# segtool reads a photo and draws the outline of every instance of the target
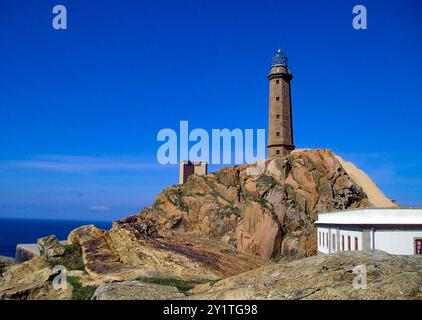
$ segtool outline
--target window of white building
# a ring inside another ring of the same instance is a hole
[[[328,233],[325,234],[326,238],[326,246],[328,249],[329,245]]]
[[[336,239],[335,234],[332,234],[332,248],[335,252],[336,250]]]

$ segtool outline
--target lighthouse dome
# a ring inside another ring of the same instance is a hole
[[[288,59],[286,55],[280,50],[282,49],[278,49],[276,53],[274,55],[272,59],[272,66],[278,65],[282,65],[287,66],[288,64]]]

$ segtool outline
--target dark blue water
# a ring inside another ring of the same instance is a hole
[[[111,222],[79,221],[50,220],[32,219],[18,219],[0,218],[0,255],[15,257],[15,252],[16,244],[29,243],[36,243],[36,240],[41,237],[53,234],[57,236],[59,240],[66,240],[69,233],[76,228],[83,225],[93,224],[101,229],[107,229],[111,228]]]

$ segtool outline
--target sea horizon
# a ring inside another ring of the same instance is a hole
[[[73,219],[60,219],[38,218],[3,217],[0,217],[0,256],[15,257],[16,245],[21,244],[36,243],[38,238],[44,237],[50,235],[56,235],[59,240],[66,240],[69,233],[74,229],[83,225],[93,224],[100,229],[108,230],[112,224],[112,220],[95,220]]]
[[[0,220],[4,219],[17,220],[45,220],[64,221],[76,221],[80,222],[84,221],[89,222],[112,222],[119,219],[113,219],[107,220],[109,219],[104,220],[98,219],[82,219],[78,218],[74,219],[70,218],[59,218],[39,217],[32,218],[22,217],[6,217],[0,216]]]

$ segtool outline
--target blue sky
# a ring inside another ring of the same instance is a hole
[[[287,53],[293,75],[292,88],[295,140],[296,147],[329,148],[366,171],[389,197],[404,205],[422,206],[421,74],[422,70],[422,2],[418,0],[350,1],[244,1],[101,1],[93,0],[75,1],[3,0],[0,8],[0,217],[35,217],[65,219],[108,220],[131,214],[150,204],[164,186],[177,183],[178,166],[159,166],[156,159],[158,131],[164,128],[178,129],[179,121],[188,119],[190,128],[230,128],[267,128],[268,88],[266,77],[273,52],[280,47]],[[68,30],[52,29],[52,7],[57,4],[66,5],[68,12]],[[368,12],[368,30],[352,29],[352,7],[357,4],[366,5]]]

